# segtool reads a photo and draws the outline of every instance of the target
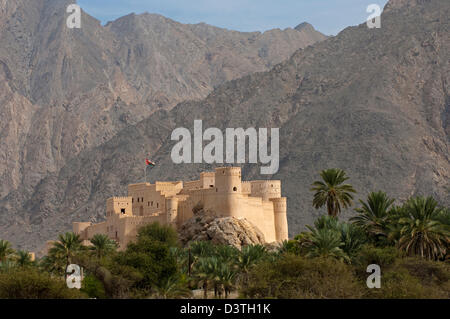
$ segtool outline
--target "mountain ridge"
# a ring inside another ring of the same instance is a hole
[[[70,0],[22,0],[12,1],[0,0],[0,99],[2,106],[0,110],[0,175],[3,181],[0,185],[0,199],[16,197],[20,205],[32,196],[38,186],[48,175],[59,171],[72,158],[85,151],[103,144],[124,129],[141,121],[159,109],[169,109],[181,101],[202,99],[215,87],[228,80],[240,77],[246,74],[267,70],[276,61],[286,59],[296,50],[326,37],[317,33],[310,36],[305,32],[289,31],[289,36],[282,32],[269,36],[251,35],[214,28],[211,40],[203,29],[178,23],[172,20],[153,23],[144,17],[133,18],[121,28],[120,23],[130,18],[118,19],[108,27],[101,26],[100,21],[82,11],[82,29],[70,29],[66,27],[66,7],[74,2]]]
[[[97,222],[104,219],[104,201],[109,196],[126,194],[126,185],[142,180],[143,160],[149,151],[158,164],[148,175],[149,180],[186,180],[197,177],[199,172],[212,169],[215,165],[199,164],[174,165],[170,159],[171,146],[170,133],[176,127],[192,128],[195,119],[202,119],[204,128],[215,127],[222,129],[229,127],[280,127],[280,171],[273,176],[259,176],[259,165],[243,165],[243,179],[282,179],[282,194],[288,197],[288,216],[291,236],[324,212],[313,210],[310,184],[319,178],[318,171],[335,166],[345,169],[350,177],[349,182],[358,190],[357,199],[363,199],[369,191],[383,189],[401,202],[410,196],[421,194],[435,196],[443,206],[450,204],[449,120],[450,116],[449,95],[448,22],[449,4],[442,0],[435,0],[415,6],[407,6],[405,10],[389,10],[382,14],[382,29],[368,29],[365,23],[343,30],[339,35],[297,51],[287,60],[276,65],[269,71],[255,73],[221,84],[203,100],[182,102],[170,110],[160,109],[137,123],[126,127],[111,139],[72,158],[59,170],[45,177],[23,205],[20,194],[10,196],[0,202],[0,206],[13,213],[1,218],[0,230],[18,243],[30,247],[29,241],[42,242],[71,227],[70,222],[79,220]],[[348,218],[352,211],[345,211],[342,218]]]

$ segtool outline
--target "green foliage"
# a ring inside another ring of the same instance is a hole
[[[362,207],[356,209],[357,215],[349,220],[360,227],[365,231],[372,242],[376,244],[382,241],[386,241],[387,235],[387,224],[390,210],[394,200],[390,198],[384,192],[381,191],[377,192],[372,192],[368,194],[367,202],[360,200]]]
[[[11,247],[11,246],[10,242],[4,240],[0,240],[0,263],[3,262],[14,253],[14,251]]]
[[[284,241],[283,241],[281,246],[279,250],[280,253],[288,253],[298,255],[302,254],[301,253],[301,248],[298,240],[286,240]]]
[[[178,236],[176,230],[170,226],[166,225],[161,225],[157,223],[152,223],[144,226],[139,229],[137,239],[146,238],[150,239],[154,241],[158,241],[166,244],[170,247],[178,246]]]
[[[408,258],[398,259],[395,266],[407,269],[410,274],[415,277],[418,278],[421,283],[426,286],[440,286],[443,290],[447,289],[448,299],[450,296],[450,285],[450,265],[442,262],[431,261],[425,260],[421,258],[412,258]]]
[[[134,296],[135,292],[133,286],[143,278],[142,274],[132,267],[125,265],[121,265],[117,263],[114,256],[109,256],[101,258],[94,258],[89,254],[78,254],[75,259],[74,262],[81,266],[89,276],[95,277],[99,281],[101,282],[104,288],[106,298],[130,298]]]
[[[356,256],[357,264],[365,266],[372,264],[377,264],[383,269],[393,264],[398,257],[400,257],[399,251],[394,247],[377,247],[370,245],[365,245],[360,251],[358,255]]]
[[[50,260],[54,266],[62,264],[63,259],[65,263],[63,271],[65,271],[65,268],[72,263],[72,260],[75,255],[85,248],[81,245],[81,240],[79,236],[73,233],[68,233],[59,235],[59,241],[55,242],[53,246],[49,251]]]
[[[149,292],[153,286],[160,286],[176,273],[178,269],[175,256],[171,252],[170,248],[177,244],[175,230],[168,226],[160,226],[157,222],[146,226],[140,229],[138,234],[137,241],[130,243],[127,247],[126,251],[118,253],[114,260],[120,265],[131,267],[142,274],[142,279],[136,283],[136,288],[144,289]]]
[[[154,296],[159,299],[169,299],[184,298],[188,298],[192,296],[192,293],[187,284],[186,278],[174,275],[174,276],[168,278],[162,282],[158,285],[154,287]]]
[[[424,198],[419,196],[408,200],[404,206],[404,211],[406,216],[399,218],[398,222],[401,226],[400,235],[400,239],[398,243],[399,248],[403,250],[410,256],[417,255],[423,258],[432,259],[436,259],[445,255],[450,244],[450,226],[442,223],[437,219],[442,218],[442,209],[437,207],[437,202],[431,197]]]
[[[92,275],[88,275],[84,277],[82,284],[81,292],[85,293],[89,298],[104,299],[106,298],[106,294],[105,289],[102,282],[94,276]]]
[[[90,241],[93,246],[89,248],[96,253],[94,254],[99,258],[100,258],[113,252],[116,251],[117,247],[117,243],[109,238],[107,235],[101,234],[97,234],[93,236],[93,237]]]
[[[353,275],[351,269],[345,264],[334,259],[326,258],[316,258],[310,259],[300,256],[287,254],[283,255],[274,262],[265,261],[255,266],[249,273],[249,280],[246,286],[241,286],[241,295],[245,298],[356,298],[362,296],[362,289]]]
[[[330,216],[323,216],[315,220],[314,227],[308,226],[309,232],[304,232],[295,238],[299,243],[301,253],[309,257],[330,257],[338,259],[342,261],[350,262],[353,257],[357,255],[362,246],[367,240],[365,233],[358,227],[351,224],[340,222],[336,217]]]
[[[344,252],[341,248],[342,245],[341,236],[337,231],[330,229],[311,229],[311,233],[309,233],[307,239],[302,243],[302,247],[306,250],[306,256],[310,258],[317,257],[332,257],[344,261],[349,261],[349,258]]]
[[[38,271],[38,269],[30,268],[24,269],[16,268],[10,272],[4,273],[0,273],[0,299],[70,299],[85,298],[85,295],[76,289],[68,289],[65,282],[62,278],[54,277],[47,273]]]
[[[344,170],[334,168],[321,171],[320,175],[323,181],[315,181],[312,185],[311,191],[315,192],[313,200],[313,206],[317,209],[326,205],[327,209],[328,215],[337,217],[340,213],[342,208],[347,208],[352,205],[353,195],[350,193],[357,193],[352,186],[348,184],[343,184],[348,178]]]
[[[17,251],[14,259],[17,266],[22,267],[26,267],[31,266],[34,264],[31,258],[30,252],[26,251],[18,250],[20,251]]]

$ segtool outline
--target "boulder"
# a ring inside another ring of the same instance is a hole
[[[180,229],[180,240],[184,246],[185,245],[194,241],[211,241],[217,244],[224,244],[231,245],[239,249],[243,246],[255,244],[265,244],[265,239],[263,233],[249,221],[244,218],[226,217],[217,217],[214,212],[210,211],[201,210],[183,224]]]

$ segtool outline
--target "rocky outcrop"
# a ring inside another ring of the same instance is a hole
[[[183,224],[179,231],[180,235],[180,241],[185,245],[190,242],[197,241],[211,241],[216,244],[222,244],[231,245],[239,249],[243,246],[257,244],[265,244],[264,236],[258,229],[245,219],[240,219],[232,217],[215,217],[214,212],[201,210],[190,219]]]

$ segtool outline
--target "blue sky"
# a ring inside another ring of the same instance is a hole
[[[204,22],[219,27],[241,31],[265,31],[269,29],[293,27],[302,22],[309,22],[318,30],[328,35],[334,35],[346,27],[359,24],[365,21],[370,14],[365,12],[368,4],[378,4],[382,9],[388,0],[78,0],[77,2],[86,12],[105,23],[131,13],[157,13],[183,23],[197,23]]]

